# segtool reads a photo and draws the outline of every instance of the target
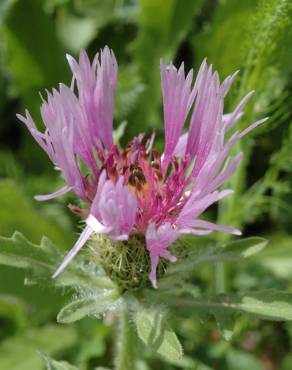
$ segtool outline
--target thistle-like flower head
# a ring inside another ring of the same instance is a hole
[[[24,122],[39,145],[43,148],[66,182],[66,186],[53,194],[36,196],[36,200],[49,200],[72,190],[88,206],[83,209],[74,206],[70,208],[85,220],[86,225],[78,240],[54,275],[58,275],[68,264],[93,234],[101,234],[114,241],[136,240],[141,235],[151,259],[151,271],[149,276],[153,286],[157,287],[156,272],[160,257],[172,262],[176,259],[167,248],[183,234],[202,235],[217,231],[239,235],[240,231],[231,227],[222,226],[199,219],[203,212],[212,204],[230,194],[233,190],[217,190],[234,173],[241,159],[241,152],[227,162],[232,146],[246,134],[266,119],[255,122],[242,132],[236,132],[227,139],[226,135],[243,113],[243,109],[252,94],[245,96],[232,113],[224,114],[224,99],[236,75],[228,77],[221,83],[218,74],[204,60],[194,83],[192,69],[186,76],[183,63],[177,71],[173,64],[167,65],[160,61],[164,117],[165,146],[162,156],[154,149],[155,133],[147,140],[142,132],[123,149],[113,143],[113,114],[115,89],[118,69],[114,53],[106,46],[91,63],[85,51],[81,51],[79,61],[68,55],[67,57],[73,76],[71,87],[60,83],[59,89],[49,92],[41,107],[41,113],[45,128],[44,132],[38,131],[28,111],[25,116],[18,115],[19,119]],[[88,174],[84,177],[80,168],[80,161],[87,166]],[[190,119],[188,131],[182,135],[183,127],[189,115]]]

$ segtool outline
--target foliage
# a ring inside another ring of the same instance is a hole
[[[0,369],[19,370],[83,370],[91,369],[146,370],[150,369],[243,370],[291,369],[292,317],[291,279],[292,255],[292,190],[292,112],[291,103],[292,71],[291,27],[292,5],[290,0],[211,1],[207,0],[109,0],[98,1],[86,0],[1,0],[0,8],[0,200]],[[41,101],[39,94],[63,81],[69,85],[69,72],[64,55],[68,52],[76,56],[81,48],[86,48],[91,56],[106,44],[114,48],[119,64],[119,77],[116,98],[115,121],[115,139],[123,144],[139,132],[157,128],[157,148],[162,151],[163,134],[159,66],[159,59],[173,60],[177,66],[183,60],[187,69],[199,66],[205,56],[218,70],[222,78],[236,70],[240,71],[227,101],[226,112],[231,112],[244,94],[253,89],[255,93],[236,129],[242,129],[259,117],[270,116],[269,120],[240,143],[237,149],[244,152],[244,160],[229,184],[235,189],[234,195],[209,211],[207,217],[222,224],[237,226],[243,230],[244,237],[237,240],[219,236],[183,238],[177,247],[184,252],[177,263],[169,265],[160,280],[158,292],[146,288],[130,296],[108,278],[102,268],[90,261],[90,250],[79,255],[57,279],[50,279],[66,250],[71,246],[79,230],[76,217],[70,214],[65,205],[71,201],[70,195],[52,202],[37,204],[31,197],[58,189],[63,184],[46,157],[16,120],[15,114],[29,108],[40,127],[39,105]],[[111,344],[118,338],[117,349]]]

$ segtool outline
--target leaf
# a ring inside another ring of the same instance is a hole
[[[38,351],[42,351],[54,356],[63,352],[76,344],[78,339],[76,331],[74,327],[64,327],[53,325],[49,325],[38,329],[31,329],[24,333],[5,340],[0,346],[0,369],[27,370],[43,370],[43,364],[41,359],[37,352]]]
[[[52,275],[63,259],[63,256],[47,238],[43,238],[40,246],[34,244],[30,242],[18,232],[15,232],[11,238],[0,237],[0,264],[16,267],[26,270],[27,282],[32,282],[36,279],[48,282],[57,286],[68,287],[73,287],[77,286],[93,290],[111,288],[116,287],[106,276],[102,275],[97,266],[89,266],[86,270],[82,264],[78,264],[75,259],[57,279],[52,279]]]
[[[44,234],[50,235],[53,240],[62,246],[67,245],[72,241],[72,237],[65,236],[64,230],[55,222],[36,211],[22,192],[21,192],[17,183],[11,180],[2,180],[0,183],[0,197],[2,206],[0,210],[0,235],[9,236],[17,229],[21,232],[26,234],[28,238],[35,242],[41,238]]]
[[[60,38],[66,47],[69,51],[75,53],[79,53],[80,49],[87,47],[92,40],[96,37],[98,26],[94,18],[85,18],[77,17],[62,9],[63,10],[58,12],[57,25],[57,31]]]
[[[17,1],[10,10],[3,27],[3,32],[5,44],[5,49],[7,53],[7,65],[12,75],[15,86],[22,98],[25,105],[29,106],[34,116],[39,117],[39,110],[40,100],[38,94],[39,89],[45,87],[50,88],[58,83],[67,79],[69,73],[64,56],[66,52],[61,46],[57,38],[53,21],[44,11],[41,2],[37,0],[28,0],[26,1]]]
[[[235,323],[234,320],[233,316],[228,313],[225,312],[223,308],[222,310],[219,309],[213,311],[213,313],[216,319],[216,321],[221,332],[225,340],[230,341],[233,335],[233,331]]]
[[[41,353],[41,355],[45,363],[46,367],[47,370],[79,370],[74,366],[73,366],[68,363],[63,361],[59,362],[52,359],[50,357],[43,353]]]
[[[154,351],[163,356],[167,359],[175,361],[181,359],[183,355],[182,347],[180,343],[177,338],[176,334],[172,331],[166,323],[165,318],[162,312],[157,310],[151,309],[146,309],[141,307],[137,310],[136,321],[137,331],[140,339],[144,342],[145,345],[150,347]]]
[[[290,279],[292,276],[292,251],[291,247],[292,243],[292,239],[290,235],[280,234],[269,235],[269,246],[261,255],[255,262],[263,266],[271,272],[277,277],[283,279]]]
[[[21,329],[26,328],[28,325],[28,321],[27,312],[28,308],[26,304],[21,300],[17,297],[11,295],[1,294],[0,295],[0,317],[7,317],[14,321],[14,324]],[[1,334],[0,337],[1,339]]]
[[[219,316],[224,311],[226,315],[231,315],[235,313],[246,313],[265,320],[282,321],[292,321],[292,294],[285,292],[273,290],[263,290],[265,291],[251,292],[245,292],[237,295],[233,294],[227,295],[221,295],[213,297],[199,297],[194,299],[184,298],[177,298],[176,302],[170,294],[160,294],[160,301],[175,308],[183,308],[185,307],[192,308],[195,312],[197,308],[199,312],[203,309],[207,312],[216,315],[219,309]]]
[[[251,314],[264,319],[271,320],[288,321],[292,320],[292,294],[284,292],[276,291],[271,291],[267,290],[269,291],[255,292],[243,294],[238,297],[226,296],[221,302],[222,306],[227,309],[232,310],[239,311]]]
[[[93,297],[89,297],[76,300],[65,306],[59,313],[57,317],[57,321],[61,323],[71,323],[81,319],[89,315],[99,315],[110,308],[116,306],[119,295],[118,291],[114,290],[108,290]]]
[[[245,35],[247,26],[247,20],[254,14],[257,2],[253,0],[246,0],[242,2],[235,2],[231,0],[226,0],[226,1],[218,3],[213,12],[211,22],[201,32],[195,33],[191,37],[193,40],[194,49],[198,56],[197,59],[197,63],[200,63],[206,56],[212,62],[222,75],[234,73],[237,69],[241,67],[242,55],[242,43],[243,35]]]
[[[119,121],[124,120],[128,117],[131,112],[135,107],[141,95],[145,91],[145,86],[142,82],[136,67],[137,66],[131,65],[127,66],[122,66],[119,70],[119,77],[117,81],[117,89],[115,107],[115,118]]]
[[[166,279],[168,275],[176,274],[177,272],[184,273],[184,274],[192,270],[199,265],[203,263],[230,262],[235,262],[250,257],[259,252],[266,246],[267,240],[263,238],[257,237],[251,237],[231,242],[222,247],[214,246],[205,247],[201,248],[190,251],[186,258],[179,262],[171,265],[167,270]]]
[[[230,369],[243,370],[264,370],[264,368],[261,363],[256,357],[256,356],[251,353],[242,352],[237,350],[231,349],[227,352],[227,354],[226,359]]]
[[[177,47],[192,26],[193,19],[200,8],[202,0],[185,0],[182,7],[180,0],[167,0],[163,1],[149,0],[139,0],[139,12],[136,17],[138,25],[138,34],[132,46],[132,51],[141,76],[142,83],[146,88],[139,100],[140,104],[138,105],[136,119],[137,122],[144,122],[145,126],[157,127],[159,105],[161,101],[159,70],[159,59],[164,58],[168,61],[174,58]],[[129,126],[129,130],[134,133],[135,126]]]

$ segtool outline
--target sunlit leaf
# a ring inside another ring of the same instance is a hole
[[[47,355],[42,353],[42,356],[46,366],[46,370],[78,370],[77,367],[73,366],[66,362],[62,361],[56,361],[52,359],[48,356]]]
[[[75,300],[64,307],[62,309],[58,315],[57,320],[61,323],[71,323],[81,319],[86,316],[91,315],[98,316],[106,311],[106,310],[111,309],[117,305],[117,301],[119,297],[119,293],[115,290],[111,291],[108,290],[96,294],[96,296],[85,298]]]
[[[153,309],[147,309],[140,307],[137,312],[136,321],[137,331],[140,338],[146,346],[148,346],[153,350],[163,356],[167,359],[173,360],[177,360],[181,359],[183,355],[183,351],[180,343],[177,338],[176,334],[170,328],[166,323],[164,315],[161,311]]]

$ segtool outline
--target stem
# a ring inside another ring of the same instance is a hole
[[[225,293],[226,289],[225,284],[225,267],[224,262],[217,262],[215,266],[215,292],[218,294]]]
[[[118,322],[116,340],[116,347],[115,370],[134,370],[134,355],[132,341],[132,337],[131,328],[129,324],[129,310],[125,301],[120,310],[118,318]]]

